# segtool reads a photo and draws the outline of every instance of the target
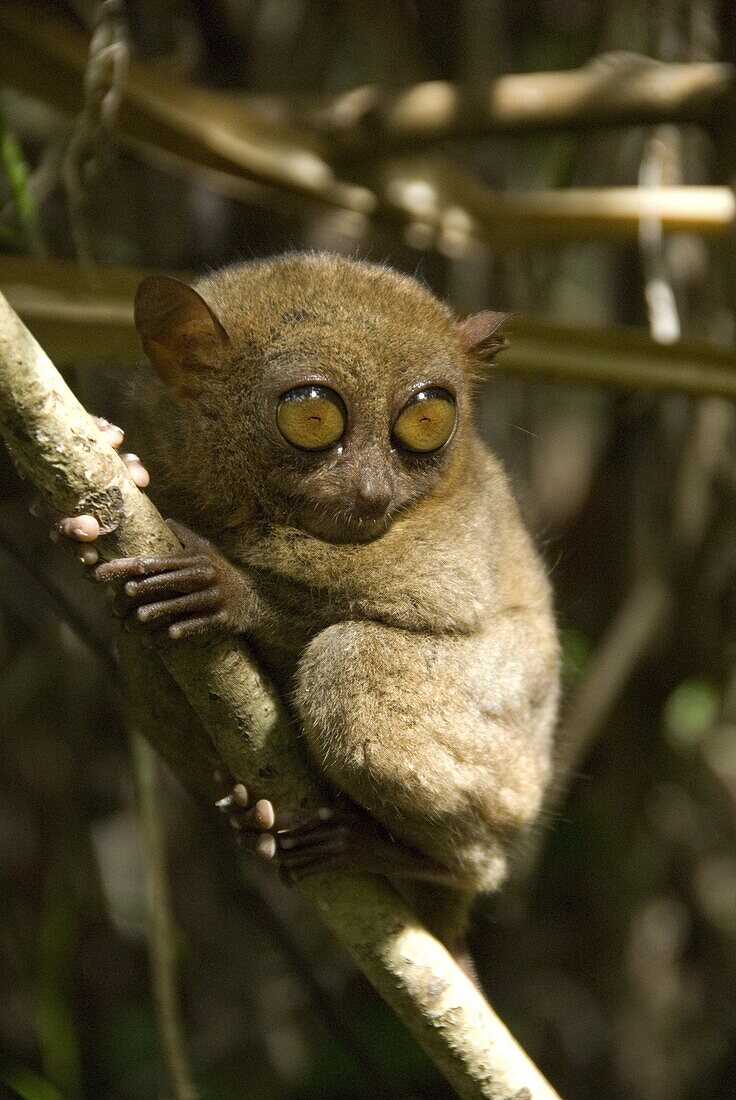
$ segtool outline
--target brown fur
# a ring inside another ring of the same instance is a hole
[[[329,779],[401,839],[450,870],[457,891],[406,884],[404,891],[448,941],[458,939],[472,893],[496,888],[503,877],[509,844],[536,819],[548,780],[558,692],[558,649],[547,578],[519,516],[500,465],[477,438],[472,415],[472,375],[502,342],[490,321],[458,327],[449,310],[416,282],[383,267],[323,255],[295,254],[270,261],[231,267],[200,280],[196,289],[214,314],[211,329],[194,297],[189,324],[179,318],[177,332],[157,345],[151,334],[180,308],[148,320],[147,302],[156,314],[156,285],[142,292],[138,318],[148,352],[168,385],[149,379],[141,401],[145,413],[143,454],[166,508],[218,546],[232,629],[245,633],[294,706],[314,761]],[[277,396],[306,377],[321,379],[342,395],[350,423],[344,447],[317,454],[298,453],[280,437],[272,419]],[[446,386],[455,392],[459,423],[452,441],[437,455],[418,458],[397,453],[390,443],[392,417],[418,383]],[[380,520],[364,520],[353,507],[357,482],[368,475],[391,485],[392,504]]]

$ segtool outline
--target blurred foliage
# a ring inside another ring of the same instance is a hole
[[[586,689],[597,714],[568,794],[560,794],[499,897],[480,899],[472,937],[480,978],[503,1019],[567,1100],[727,1100],[736,1079],[736,608],[732,546],[736,481],[733,409],[726,401],[585,388],[499,375],[481,393],[479,417],[486,440],[503,456],[555,582],[565,661],[564,734]],[[0,455],[0,1072],[4,1085],[23,1100],[143,1100],[167,1093],[147,975],[141,852],[120,702],[103,655],[112,644],[106,610],[27,511],[29,493]],[[733,346],[733,241],[679,233],[651,242],[594,240],[514,249],[425,233],[427,228],[311,200],[252,179],[237,193],[150,150],[155,132],[118,146],[113,122],[91,109],[74,121],[46,100],[6,87],[0,105],[0,249],[75,261],[82,240],[98,270],[48,268],[52,287],[26,269],[25,303],[57,310],[71,379],[88,408],[125,423],[128,379],[113,357],[130,355],[129,315],[118,307],[133,283],[122,267],[190,271],[294,247],[327,248],[382,260],[418,276],[460,310],[503,308],[575,330],[629,324],[656,331],[663,285],[686,341]],[[293,105],[370,84],[396,86],[434,79],[469,81],[507,73],[572,68],[615,48],[675,61],[733,60],[736,37],[732,8],[702,0],[610,0],[594,5],[569,0],[340,0],[129,0],[115,9],[131,59],[155,67],[161,89],[182,79],[246,105],[262,125],[294,126]],[[253,868],[241,869],[219,827],[164,773],[161,803],[168,843],[186,1040],[197,1088],[204,1098],[448,1097],[448,1088],[298,896]],[[635,186],[647,165],[675,184],[728,184],[733,178],[733,143],[725,108],[711,123],[443,141],[433,155],[495,190]],[[50,0],[42,9],[76,33],[91,30],[98,7],[90,0]],[[343,151],[331,166],[340,184],[360,190],[381,168]],[[81,618],[82,636],[59,618],[58,605],[18,561],[23,560],[67,595]],[[48,66],[33,79],[62,89],[83,104],[83,86]],[[90,286],[84,326],[47,291],[80,294]],[[655,615],[637,598],[651,576],[661,578],[667,597]],[[43,38],[40,4],[25,4]],[[213,132],[233,126],[231,115],[213,120]]]

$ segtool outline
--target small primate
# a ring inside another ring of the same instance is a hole
[[[177,638],[217,631],[243,635],[290,703],[314,764],[335,796],[333,803],[306,817],[270,802],[268,789],[248,792],[239,784],[225,803],[236,813],[241,843],[278,863],[287,882],[327,870],[357,870],[387,875],[449,948],[460,956],[471,897],[499,887],[511,844],[537,819],[550,775],[558,693],[559,655],[548,579],[518,513],[500,463],[481,442],[474,426],[472,400],[476,380],[505,341],[499,334],[504,315],[485,312],[460,322],[418,282],[385,267],[323,254],[293,253],[272,260],[238,264],[201,279],[194,288],[162,275],[144,279],[136,296],[135,321],[151,367],[139,393],[144,461],[151,471],[156,500],[173,518],[183,548],[178,556],[119,560],[96,567],[97,577],[122,582],[126,612],[143,628]],[[89,517],[77,517],[60,525],[72,538],[94,540],[97,524]],[[148,477],[135,456],[128,459],[139,485]],[[111,443],[119,444],[123,434],[109,427]],[[83,559],[93,564],[96,551],[88,546]]]

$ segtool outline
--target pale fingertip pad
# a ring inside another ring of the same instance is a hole
[[[120,427],[101,417],[94,417],[94,421],[96,425],[105,438],[107,443],[116,449],[122,444],[124,437],[124,432]]]
[[[244,784],[238,783],[234,785],[232,792],[232,797],[234,804],[241,808],[247,808],[249,801],[249,797],[247,789]]]
[[[255,846],[255,850],[262,859],[270,861],[276,856],[276,840],[273,835],[268,833],[259,837]]]
[[[150,476],[148,471],[142,464],[138,464],[129,469],[132,479],[137,487],[141,489],[144,489],[148,487],[150,483]]]
[[[58,525],[60,533],[76,541],[83,542],[93,542],[100,536],[100,527],[96,518],[90,515],[79,515],[81,516],[68,517],[61,520]]]
[[[273,828],[275,821],[275,813],[272,805],[270,801],[265,799],[260,799],[256,804],[254,811],[254,818],[258,827],[267,830]]]
[[[80,562],[85,566],[93,566],[97,564],[99,557],[97,550],[90,546],[83,549],[79,555]]]

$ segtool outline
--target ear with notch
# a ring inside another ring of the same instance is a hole
[[[500,330],[511,314],[497,312],[485,311],[470,316],[457,324],[456,329],[462,343],[469,355],[479,362],[490,362],[498,352],[503,350],[509,346],[509,340]]]
[[[184,397],[196,397],[201,390],[200,377],[203,372],[216,369],[230,341],[226,331],[214,312],[197,291],[185,283],[168,276],[152,275],[143,279],[136,292],[134,312],[135,323],[145,353],[164,383]]]

